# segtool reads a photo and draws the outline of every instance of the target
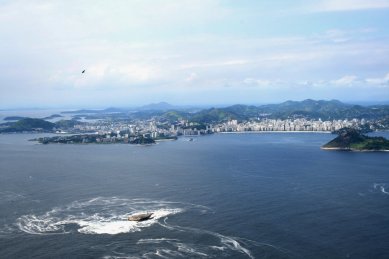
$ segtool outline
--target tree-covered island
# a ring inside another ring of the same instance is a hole
[[[59,144],[136,144],[143,145],[154,144],[158,141],[171,140],[175,140],[178,138],[175,136],[159,135],[144,133],[146,134],[130,134],[122,132],[112,132],[105,134],[82,134],[66,135],[62,135],[50,137],[42,137],[30,140],[33,141],[37,141],[42,144],[50,144],[54,143]]]
[[[44,137],[40,138],[32,139],[32,141],[37,141],[42,144],[50,144],[54,143],[59,144],[93,144],[91,143],[100,144],[138,144],[142,145],[155,144],[155,140],[149,136],[140,135],[138,136],[121,136],[118,134],[108,134],[104,135],[92,134],[80,134],[78,135],[57,136],[51,137]]]
[[[338,136],[326,144],[322,146],[322,149],[329,150],[335,150],[356,151],[389,151],[389,141],[383,137],[370,137],[365,135],[359,130],[351,128],[344,128],[337,131]]]

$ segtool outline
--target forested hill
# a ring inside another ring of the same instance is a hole
[[[302,117],[310,119],[322,119],[322,120],[363,118],[368,119],[383,119],[389,117],[389,105],[364,106],[358,105],[346,104],[336,100],[327,101],[321,100],[314,100],[308,99],[303,101],[288,101],[278,104],[273,104],[257,106],[241,105],[235,105],[223,108],[214,108],[203,110],[192,115],[190,119],[199,122],[216,122],[230,119],[245,120],[252,118],[265,117],[267,118],[278,119],[297,118]]]

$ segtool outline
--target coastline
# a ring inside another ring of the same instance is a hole
[[[176,139],[157,139],[153,141],[157,142],[161,142],[174,141],[178,139]]]
[[[324,150],[333,151],[333,150],[338,151],[342,151],[359,152],[389,152],[389,150],[364,150],[349,148],[345,148],[329,147],[322,147],[324,146],[320,147],[320,149]]]
[[[271,133],[313,133],[328,134],[332,134],[331,131],[237,131],[235,132],[214,132],[217,134],[254,134]]]

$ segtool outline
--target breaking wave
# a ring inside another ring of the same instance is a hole
[[[116,234],[140,231],[145,228],[157,223],[159,219],[175,214],[183,212],[185,210],[176,206],[180,203],[176,203],[161,201],[154,201],[143,199],[124,199],[115,197],[109,198],[98,197],[87,201],[76,201],[66,206],[53,208],[53,209],[41,215],[29,214],[18,218],[16,223],[19,229],[30,234],[63,234],[70,233],[75,230],[84,234]],[[149,220],[141,222],[133,222],[127,220],[128,216],[138,213],[143,213],[148,212],[153,213],[153,218]]]
[[[120,258],[252,258],[256,258],[258,254],[265,258],[269,255],[277,255],[277,258],[284,258],[297,257],[285,249],[279,248],[270,244],[262,243],[237,237],[226,236],[219,233],[197,228],[184,227],[167,223],[167,217],[161,222],[157,222],[161,229],[160,233],[166,237],[159,237],[141,238],[136,243],[132,243],[124,241],[115,242],[105,246],[104,248],[111,250],[111,254],[103,257],[107,259]],[[138,252],[130,251],[130,247],[137,247]]]
[[[197,214],[192,217],[214,212],[205,206],[184,203],[163,201],[156,201],[145,199],[134,199],[97,197],[93,199],[84,201],[76,201],[61,207],[56,207],[40,215],[30,214],[19,217],[16,222],[17,228],[26,233],[37,235],[53,235],[75,233],[79,233],[91,235],[104,234],[113,235],[125,233],[134,233],[131,237],[119,238],[111,243],[94,245],[92,249],[97,249],[105,254],[104,258],[202,258],[206,257],[217,258],[227,257],[232,258],[242,257],[255,259],[255,255],[259,250],[262,255],[277,253],[281,257],[287,257],[288,252],[271,245],[235,237],[226,236],[212,231],[184,226],[169,224],[167,220],[169,216],[186,212]],[[140,222],[127,221],[127,217],[134,214],[147,212],[153,213],[153,218]],[[140,232],[150,226],[154,226],[151,231]]]
[[[374,187],[375,190],[379,190],[381,193],[389,195],[389,192],[385,189],[387,188],[385,183],[374,183],[373,187]]]

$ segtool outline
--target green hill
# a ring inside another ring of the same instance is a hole
[[[241,119],[240,115],[235,113],[233,110],[229,110],[228,108],[213,108],[209,109],[203,110],[192,115],[189,119],[194,122],[201,123],[214,123],[221,122],[233,119]]]
[[[76,125],[82,124],[82,123],[76,120],[72,119],[73,120],[62,120],[58,121],[55,123],[56,127],[56,128],[63,129],[73,128]]]
[[[180,111],[170,110],[172,111],[168,111],[162,114],[161,117],[165,118],[167,121],[172,122],[178,121],[183,119],[187,119],[190,115],[190,114],[186,112]]]
[[[191,121],[201,123],[213,123],[222,122],[231,119],[236,119],[240,121],[261,117],[265,117],[275,119],[289,119],[304,117],[302,118],[327,120],[340,119],[351,119],[355,118],[362,119],[362,118],[367,119],[382,120],[385,125],[385,119],[389,118],[389,105],[365,106],[346,104],[336,100],[332,100],[328,101],[324,100],[314,100],[308,99],[303,101],[288,101],[278,104],[263,105],[259,106],[247,105],[235,105],[222,108],[215,108],[207,109],[194,113],[183,114],[184,117]],[[169,116],[172,112],[171,110],[168,114],[164,114]]]
[[[34,131],[52,131],[55,126],[55,124],[41,119],[31,118],[25,118],[13,123],[11,123],[8,127],[1,129],[0,133],[1,132],[15,132]]]
[[[366,151],[389,151],[389,140],[382,137],[371,137],[364,135],[359,131],[355,129],[345,128],[338,131],[338,136],[326,144],[322,146],[322,149],[335,150],[345,150]]]

